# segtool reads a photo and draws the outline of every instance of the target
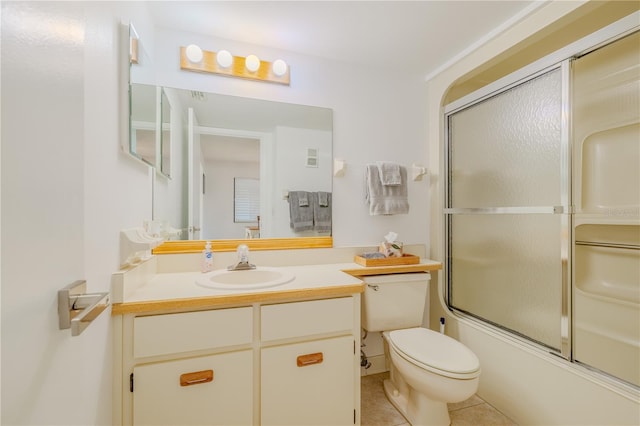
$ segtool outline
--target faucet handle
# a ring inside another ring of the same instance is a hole
[[[248,263],[249,259],[249,249],[247,245],[245,244],[239,244],[237,248],[237,258],[239,263]]]
[[[231,265],[226,269],[233,271],[239,271],[243,270],[256,269],[256,266],[249,263],[248,254],[249,256],[249,250],[248,246],[244,244],[240,244],[237,248],[237,262],[235,265]]]

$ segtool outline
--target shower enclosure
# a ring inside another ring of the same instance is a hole
[[[446,143],[446,261],[447,303],[452,310],[492,325],[555,354],[634,387],[640,387],[640,187],[640,32],[620,34],[617,38],[568,55],[543,68],[534,65],[445,107]]]

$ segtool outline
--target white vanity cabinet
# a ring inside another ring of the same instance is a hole
[[[131,329],[130,340],[122,342],[126,353],[131,353],[131,358],[127,360],[129,375],[130,411],[123,422],[138,425],[245,425],[253,423],[253,308],[249,307],[235,308],[159,315],[135,316],[127,318]]]
[[[253,404],[252,397],[252,383],[253,379],[252,364],[252,350],[240,351],[158,363],[143,364],[134,368],[133,425],[252,425]]]
[[[114,423],[129,425],[314,425],[359,425],[360,387],[359,349],[360,343],[360,293],[346,296],[313,300],[256,301],[240,306],[224,306],[191,312],[151,312],[114,315],[116,383],[114,387]]]
[[[262,338],[261,361],[261,425],[353,425],[356,421],[354,366],[354,358],[359,351],[352,333],[354,322],[353,297],[261,306],[261,334]],[[281,344],[300,339],[309,340],[298,343]]]
[[[353,338],[346,336],[308,342],[265,348],[261,352],[262,371],[261,378],[261,424],[274,426],[283,425],[355,425],[353,362]]]

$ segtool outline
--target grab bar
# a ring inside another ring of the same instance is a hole
[[[83,332],[94,319],[108,307],[109,303],[109,292],[93,293],[86,293],[86,280],[78,280],[58,291],[58,305],[59,329],[71,329],[72,336],[77,336]]]
[[[611,243],[593,242],[576,240],[575,243],[576,245],[587,246],[603,247],[608,248],[616,248],[625,249],[640,250],[640,246],[636,245],[629,244]]]
[[[526,214],[567,214],[572,213],[572,206],[513,206],[509,207],[472,207],[444,208],[444,214]]]

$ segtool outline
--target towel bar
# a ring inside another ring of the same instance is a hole
[[[86,293],[86,280],[78,280],[58,291],[58,305],[59,329],[71,329],[72,336],[76,336],[82,333],[97,316],[109,306],[109,292],[95,293]]]
[[[345,176],[345,171],[347,167],[347,163],[344,159],[334,158],[333,165],[333,177],[341,177]],[[416,163],[412,163],[411,168],[412,181],[421,181],[423,177],[430,172],[424,167]]]

